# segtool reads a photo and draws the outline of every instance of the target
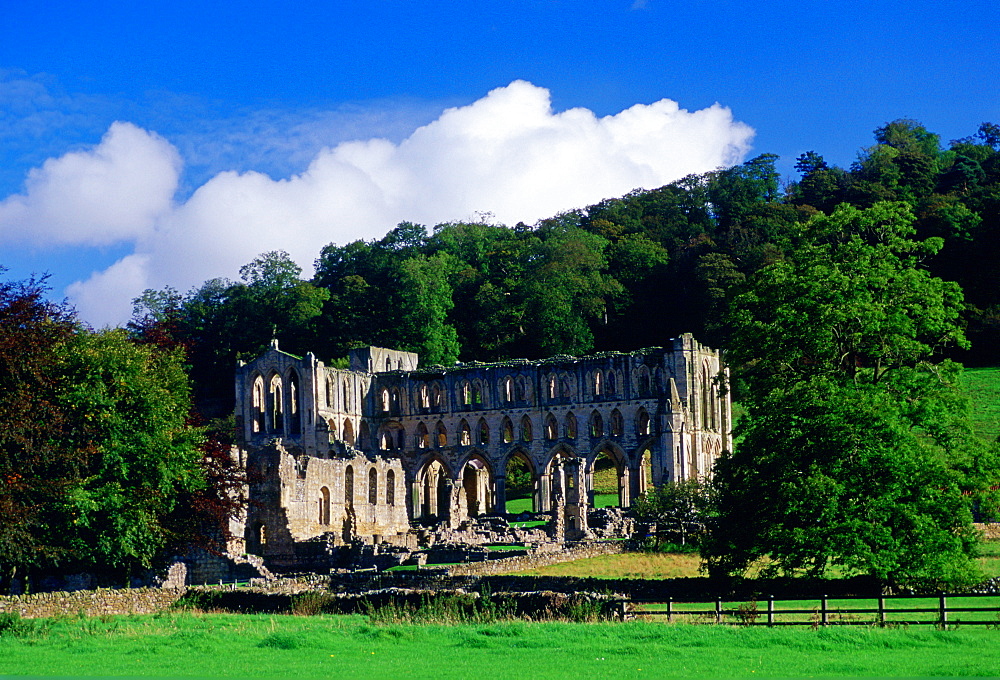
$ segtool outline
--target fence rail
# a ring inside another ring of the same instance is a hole
[[[669,598],[665,601],[639,600],[621,600],[620,605],[623,618],[648,617],[664,617],[670,623],[692,617],[705,617],[717,624],[778,626],[797,625],[823,626],[832,625],[866,625],[874,623],[880,625],[994,625],[1000,627],[1000,595],[966,595],[955,595],[878,597],[820,597],[818,606],[808,608],[776,608],[773,596],[766,599],[766,609],[760,609],[758,600],[740,601],[737,607],[724,607],[736,603],[717,598],[712,609],[679,609],[675,606],[683,603]],[[887,607],[888,601],[924,600],[937,599],[936,607]],[[949,606],[949,599],[966,599],[988,598],[994,602],[994,606]],[[852,607],[839,604],[844,602],[877,600],[877,607]],[[995,614],[993,618],[958,618],[955,614]],[[780,603],[815,602],[817,598],[807,599],[779,599]],[[923,614],[932,616],[921,618],[899,619],[896,615]],[[789,617],[801,617],[808,614],[809,619],[789,620]],[[875,615],[867,621],[856,617]],[[838,604],[831,607],[831,598]]]

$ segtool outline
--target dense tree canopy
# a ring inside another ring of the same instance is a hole
[[[762,268],[750,277],[732,302],[730,358],[746,385],[742,402],[748,413],[738,428],[743,438],[735,451],[724,456],[716,470],[720,516],[704,552],[715,573],[740,574],[765,558],[768,570],[821,575],[830,567],[896,581],[960,583],[975,577],[972,558],[977,535],[972,526],[972,500],[990,501],[988,488],[998,480],[997,450],[972,436],[965,400],[958,395],[959,365],[934,360],[945,346],[967,344],[959,324],[963,301],[959,287],[930,275],[919,263],[942,247],[941,239],[914,240],[914,216],[907,205],[880,203],[864,211],[845,205],[805,223],[786,259]]]
[[[134,342],[121,330],[95,332],[79,327],[68,309],[45,301],[43,281],[0,282],[0,478],[0,591],[8,587],[12,578],[31,570],[55,568],[85,570],[122,576],[151,565],[168,545],[177,545],[181,536],[168,524],[179,500],[206,488],[202,460],[203,431],[190,426],[191,396],[181,350]]]

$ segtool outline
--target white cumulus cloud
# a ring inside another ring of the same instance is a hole
[[[29,172],[23,193],[11,196],[0,202],[0,241],[39,245],[62,244],[105,245],[138,238],[152,230],[157,219],[169,211],[177,188],[181,161],[174,147],[160,137],[128,123],[116,122],[111,126],[98,145],[91,150],[70,153],[47,161],[40,167]]]
[[[183,202],[174,202],[179,170],[178,152],[160,137],[125,123],[115,123],[96,148],[50,160],[29,175],[25,192],[0,202],[0,241],[22,238],[79,244],[134,243],[134,252],[104,271],[71,286],[68,293],[85,319],[97,325],[124,322],[129,301],[145,288],[171,285],[182,290],[217,276],[235,277],[239,267],[263,251],[286,249],[307,271],[324,244],[379,237],[403,219],[426,224],[473,218],[477,213],[491,213],[502,223],[530,222],[642,187],[653,188],[690,174],[740,162],[749,150],[754,130],[733,118],[731,111],[719,105],[691,112],[666,99],[600,118],[582,107],[554,113],[548,90],[518,80],[466,106],[451,108],[398,143],[377,139],[341,143],[320,151],[302,173],[278,180],[257,172],[223,172],[212,177]]]

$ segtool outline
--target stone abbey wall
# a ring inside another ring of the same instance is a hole
[[[412,541],[409,521],[442,522],[455,529],[472,517],[505,512],[509,463],[516,458],[531,472],[533,511],[553,514],[566,539],[588,536],[588,513],[593,501],[593,475],[599,460],[616,471],[619,505],[625,507],[652,483],[709,475],[715,458],[730,445],[730,411],[720,354],[684,334],[663,348],[577,357],[420,367],[414,353],[371,347],[351,352],[349,369],[328,368],[311,353],[301,358],[281,351],[276,341],[265,354],[239,368],[236,375],[237,421],[243,437],[235,452],[248,470],[250,501],[245,525],[246,551],[267,557],[293,559],[307,541],[340,547],[355,540],[402,545]]]

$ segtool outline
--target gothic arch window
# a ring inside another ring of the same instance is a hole
[[[327,375],[326,384],[326,405],[328,409],[333,409],[334,405],[334,383],[333,378]]]
[[[436,411],[441,411],[444,407],[444,392],[440,384],[440,383],[435,382],[432,387],[431,392],[431,407]]]
[[[490,431],[489,426],[485,419],[481,418],[478,423],[478,444],[482,446],[488,446],[490,441]]]
[[[327,486],[323,486],[320,490],[318,520],[319,524],[324,525],[330,525],[330,492]]]
[[[616,394],[617,390],[617,378],[616,374],[613,370],[609,370],[606,377],[606,391],[607,395],[612,396]]]
[[[514,386],[514,397],[517,402],[523,402],[527,400],[529,394],[526,381],[523,376],[519,376],[516,380]]]
[[[460,424],[458,442],[460,446],[471,446],[471,430],[467,421],[463,419]]]
[[[480,406],[484,404],[484,394],[483,385],[480,380],[474,380],[472,384],[472,393],[471,398],[472,404]]]
[[[369,471],[368,478],[368,503],[371,505],[376,505],[378,501],[378,476],[376,468],[372,467]]]
[[[650,396],[651,389],[650,388],[650,376],[648,368],[644,365],[638,369],[638,375],[637,379],[638,387],[638,392],[640,397],[646,397]]]
[[[603,419],[598,411],[594,410],[591,415],[590,420],[590,433],[591,437],[596,438],[603,436],[604,432]]]
[[[572,397],[574,393],[571,379],[570,379],[569,375],[564,373],[560,379],[560,394],[564,399]]]
[[[610,424],[611,436],[616,437],[620,437],[623,435],[624,425],[623,417],[618,409],[614,409],[610,416]]]
[[[400,413],[401,407],[401,393],[399,389],[394,387],[390,390],[389,399],[389,410],[392,414],[397,415]]]
[[[358,448],[363,449],[367,449],[370,445],[370,431],[368,423],[366,421],[362,421],[359,428],[358,444]]]
[[[347,445],[353,446],[356,444],[353,425],[351,419],[345,419],[343,431],[343,440]]]
[[[298,374],[294,369],[289,372],[288,381],[289,386],[288,393],[288,403],[290,435],[300,435],[302,427],[301,396],[300,384]]]
[[[419,388],[419,401],[421,408],[426,409],[430,409],[430,395],[428,387],[426,383],[422,383]]]
[[[349,507],[353,507],[354,497],[354,471],[352,466],[348,465],[345,471],[345,502]]]
[[[650,418],[645,409],[640,408],[640,409],[637,415],[637,434],[640,436],[646,436],[650,434]]]
[[[533,439],[532,423],[529,417],[526,415],[522,417],[520,427],[520,437],[522,441],[529,442]]]
[[[565,418],[566,437],[570,439],[577,439],[577,420],[575,416],[572,412],[568,412]]]
[[[276,374],[270,378],[268,390],[269,414],[269,431],[273,432],[284,433],[284,413],[282,383],[280,376]]]
[[[331,418],[327,420],[327,426],[329,439],[331,442],[337,440],[337,425],[334,419]]]
[[[601,372],[602,371],[598,370],[593,373],[593,393],[595,398],[601,397],[603,393],[603,377]]]
[[[558,383],[555,374],[549,374],[546,379],[546,383],[547,391],[546,395],[548,400],[554,400],[558,398]]]
[[[550,413],[546,415],[545,426],[545,438],[550,441],[553,440],[558,439],[558,425],[554,416]]]
[[[255,433],[265,431],[266,411],[266,401],[263,378],[258,374],[253,381],[252,394],[252,407],[253,411],[252,418],[252,428]]]
[[[459,403],[464,406],[469,406],[472,402],[472,395],[471,386],[468,381],[462,381],[459,387]]]
[[[416,438],[416,447],[419,449],[429,448],[430,444],[430,438],[428,430],[426,426],[423,422],[420,422],[417,429]]]
[[[385,371],[387,372],[392,370],[391,364],[391,360],[388,356],[385,361]]]
[[[438,421],[436,428],[437,440],[437,445],[440,449],[447,446],[447,429],[442,421]]]
[[[510,376],[506,376],[501,383],[501,392],[504,403],[508,404],[514,402],[514,385],[513,380]]]
[[[502,424],[502,438],[504,443],[511,443],[514,437],[513,434],[513,426],[511,421],[509,417],[504,417]]]
[[[388,413],[390,409],[390,399],[389,390],[385,387],[380,394],[380,403],[382,412]]]
[[[342,383],[342,410],[346,412],[349,410],[350,401],[349,397],[350,395],[350,391],[349,382],[347,378],[345,378]]]
[[[385,503],[389,506],[394,506],[395,502],[395,474],[393,470],[389,470],[386,474],[386,486]]]

